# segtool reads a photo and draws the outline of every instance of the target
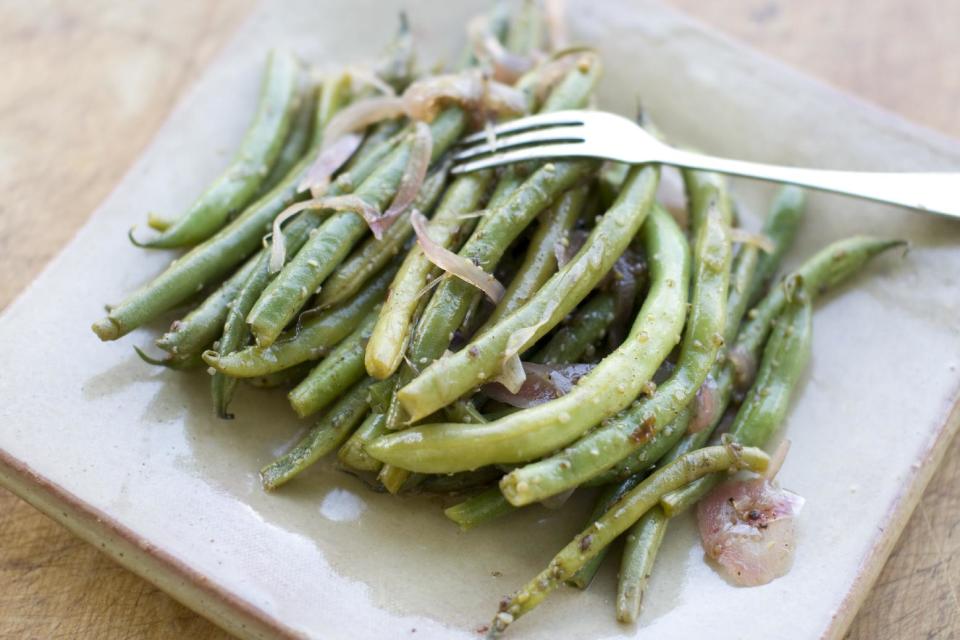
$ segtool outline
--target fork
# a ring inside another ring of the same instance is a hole
[[[517,162],[575,157],[590,157],[632,164],[650,162],[792,184],[873,200],[960,218],[960,173],[936,172],[869,172],[826,170],[780,166],[722,158],[695,153],[668,146],[627,118],[602,111],[567,110],[521,118],[494,127],[492,143],[489,130],[466,137],[460,144],[462,149],[454,155],[454,173],[463,173]]]

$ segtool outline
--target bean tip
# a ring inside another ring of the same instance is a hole
[[[103,341],[110,341],[115,340],[120,337],[120,330],[118,324],[109,317],[105,317],[95,322],[91,327],[94,333]]]

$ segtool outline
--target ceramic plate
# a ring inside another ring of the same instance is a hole
[[[174,112],[151,146],[82,231],[0,320],[0,481],[122,563],[234,633],[245,637],[474,638],[501,598],[532,575],[579,529],[588,505],[577,501],[558,513],[532,507],[494,526],[464,534],[444,519],[436,501],[374,494],[352,478],[322,464],[273,496],[258,487],[257,470],[295,440],[306,425],[293,420],[280,395],[242,393],[233,423],[212,419],[204,373],[177,376],[139,362],[130,345],[147,345],[163,322],[114,343],[100,343],[88,329],[106,302],[115,301],[162,269],[166,255],[133,249],[124,233],[149,210],[177,212],[224,166],[250,115],[266,49],[281,42],[328,66],[367,59],[391,35],[400,6],[407,8],[428,60],[458,51],[466,18],[486,2],[362,1],[318,3],[302,0],[262,5]],[[907,238],[914,244],[908,255],[886,255],[852,286],[821,301],[815,316],[815,352],[786,426],[794,446],[782,475],[783,484],[805,496],[795,567],[788,576],[756,589],[734,588],[706,564],[689,519],[671,525],[638,626],[619,626],[613,617],[614,569],[608,566],[586,593],[563,590],[510,630],[516,638],[787,638],[840,637],[874,579],[959,420],[955,407],[960,359],[960,225],[919,214],[830,196],[815,196],[791,261],[843,236],[863,231]],[[630,114],[640,100],[671,138],[716,153],[751,159],[837,168],[884,169],[960,169],[959,145],[847,98],[718,37],[654,3],[570,2],[576,37],[599,47],[607,64],[600,104]],[[762,211],[771,189],[744,181],[735,185],[750,211]]]

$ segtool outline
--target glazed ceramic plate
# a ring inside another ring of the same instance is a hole
[[[495,610],[498,599],[532,577],[580,527],[589,503],[581,496],[559,512],[533,507],[486,528],[462,535],[431,499],[386,497],[322,463],[273,496],[260,491],[256,470],[291,444],[307,425],[293,419],[281,395],[243,389],[233,423],[212,418],[205,373],[176,374],[149,367],[135,357],[131,345],[149,345],[163,321],[113,343],[100,343],[88,328],[103,308],[160,271],[168,257],[131,248],[124,233],[149,210],[179,212],[225,164],[250,115],[266,50],[271,44],[289,44],[307,59],[330,65],[367,59],[391,35],[400,6],[407,8],[427,61],[457,52],[466,19],[486,2],[377,1],[322,3],[305,0],[263,5],[176,109],[151,146],[84,229],[0,320],[0,481],[134,571],[229,630],[244,637],[395,638],[473,638]],[[782,474],[782,483],[806,497],[794,570],[770,585],[746,590],[729,585],[705,562],[690,519],[671,524],[638,626],[620,626],[613,617],[614,566],[605,568],[588,592],[561,591],[510,630],[516,638],[840,638],[881,566],[959,420],[955,407],[960,359],[960,224],[907,211],[817,194],[789,262],[843,236],[863,232],[908,238],[913,249],[878,260],[858,281],[817,304],[813,359],[785,426],[794,446]],[[823,167],[895,170],[960,168],[960,146],[852,100],[708,32],[656,4],[629,2],[570,2],[576,38],[599,46],[607,65],[600,104],[630,114],[640,100],[675,141],[735,157]],[[746,204],[745,225],[755,227],[771,188],[743,181],[734,186]]]

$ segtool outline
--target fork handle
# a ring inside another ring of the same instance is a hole
[[[810,169],[780,166],[714,157],[667,147],[659,160],[665,164],[765,180],[786,183],[918,209],[960,218],[960,173],[910,172],[865,172]]]

